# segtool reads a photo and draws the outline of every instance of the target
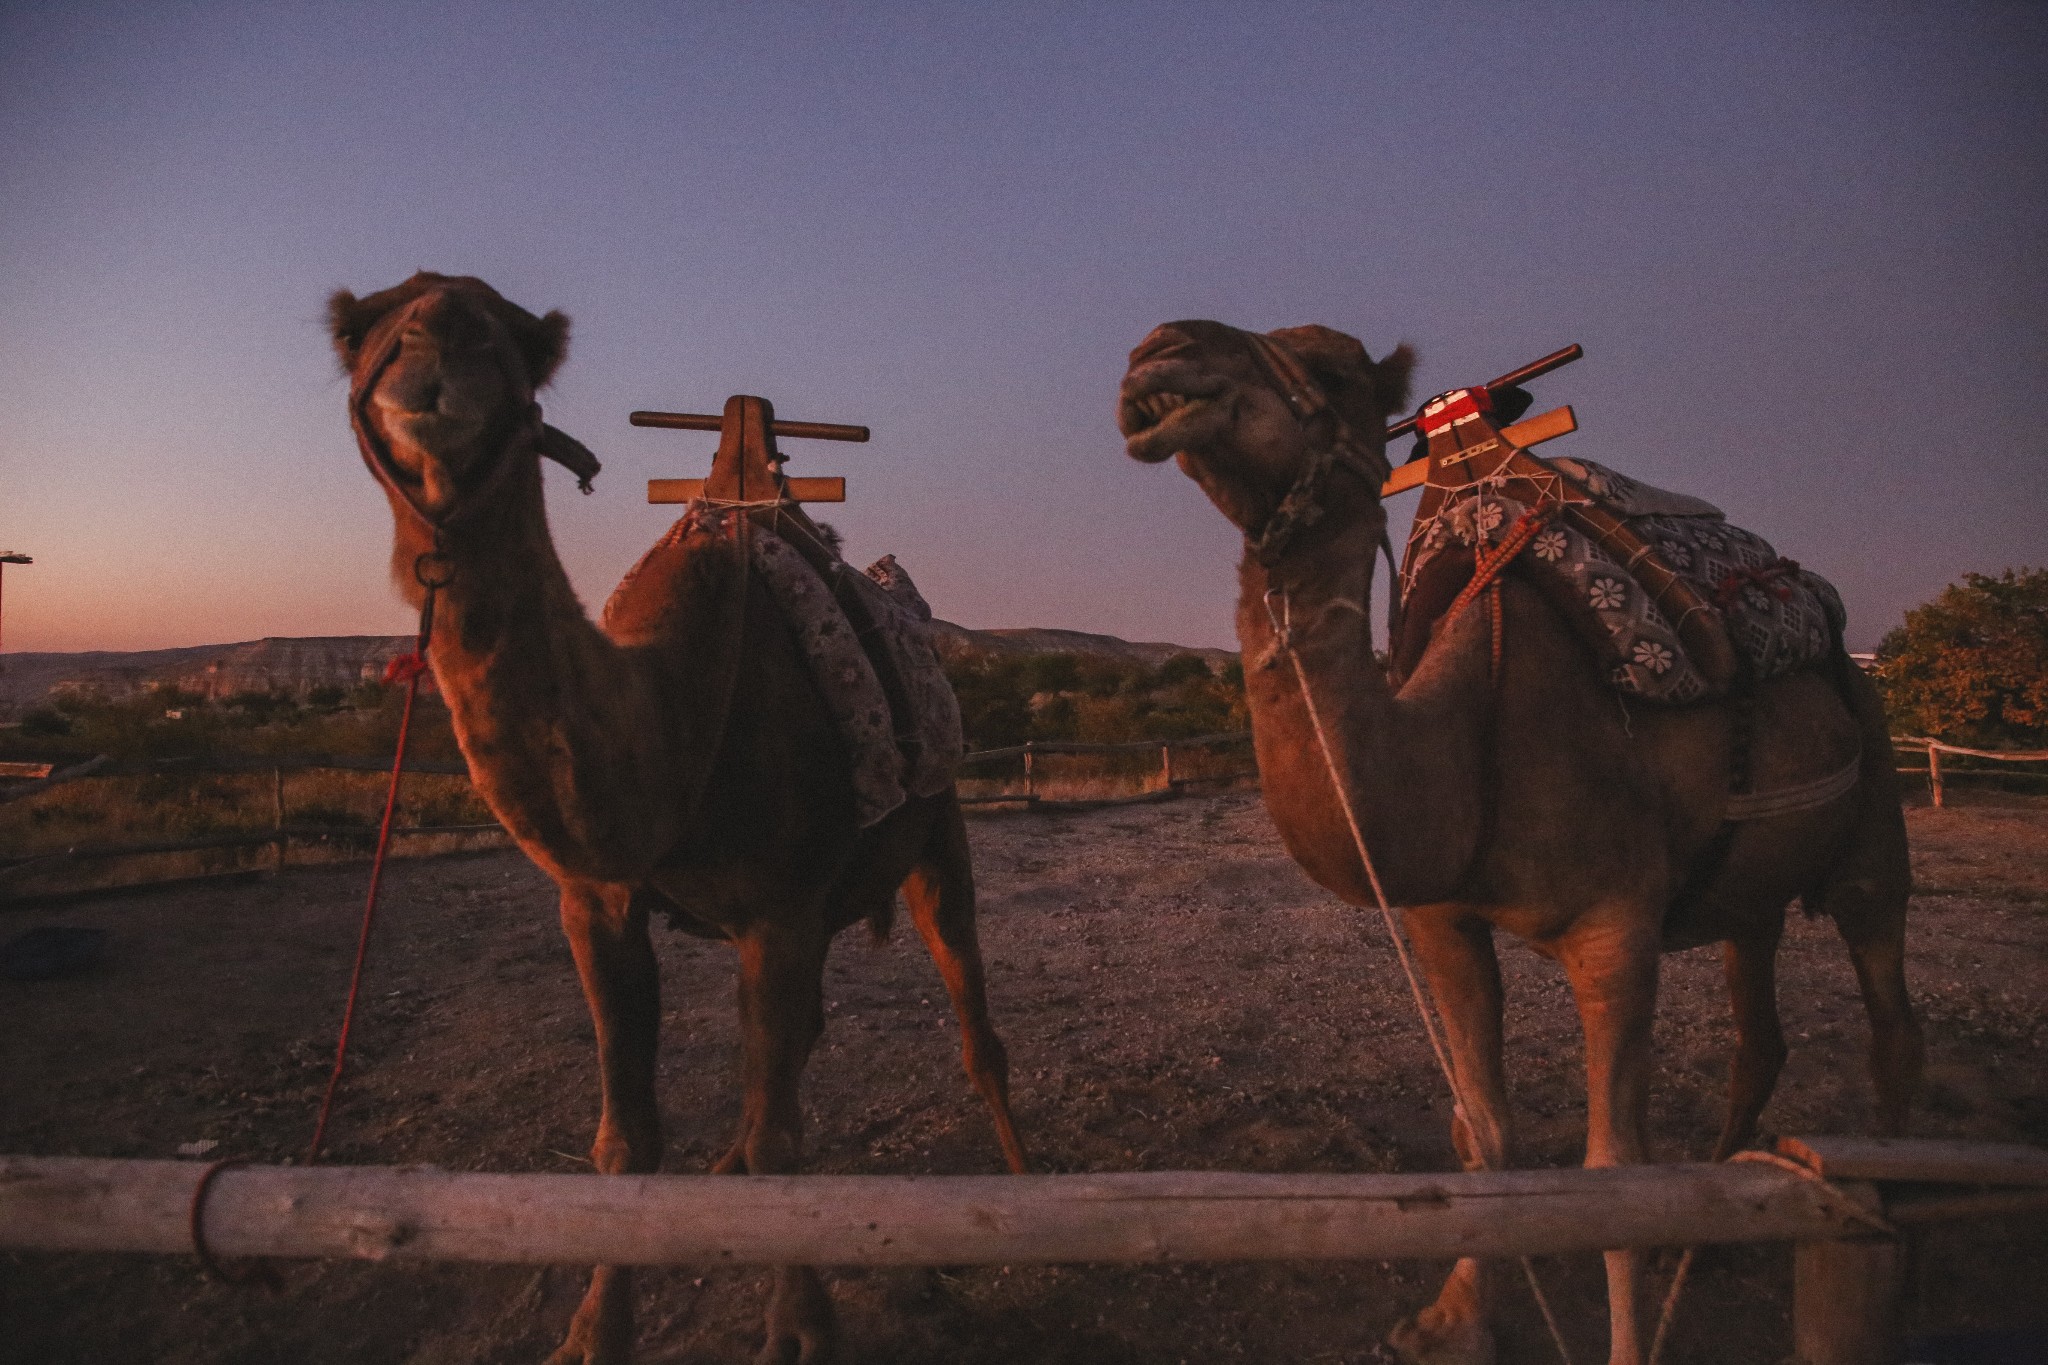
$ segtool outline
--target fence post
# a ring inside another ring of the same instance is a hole
[[[1024,794],[1027,800],[1035,799],[1034,756],[1034,742],[1027,740],[1024,745],[1023,761],[1025,784]]]
[[[273,770],[272,798],[273,828],[273,873],[282,873],[286,863],[286,836],[283,829],[285,812],[283,788],[282,767],[277,765]]]
[[[1162,743],[1160,748],[1161,756],[1161,771],[1164,789],[1170,790],[1173,788],[1175,780],[1173,771],[1172,748],[1171,743]]]
[[[1930,742],[1927,748],[1932,805],[1937,809],[1944,806],[1944,790],[1940,762],[1940,750],[1937,744]]]
[[[1902,1350],[1899,1307],[1903,1267],[1899,1242],[1888,1238],[1797,1242],[1794,1255],[1793,1356],[1799,1365],[1896,1365]],[[1875,1187],[1863,1182],[1843,1182],[1836,1188],[1870,1207],[1877,1207]]]

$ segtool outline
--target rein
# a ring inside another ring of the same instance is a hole
[[[1383,923],[1398,958],[1433,1053],[1453,1101],[1454,1113],[1482,1170],[1494,1168],[1502,1154],[1491,1150],[1473,1122],[1445,1041],[1437,1007],[1415,964],[1405,931],[1386,894],[1362,830],[1350,786],[1340,768],[1295,643],[1290,596],[1284,587],[1267,590],[1263,601],[1275,639],[1261,666],[1272,669],[1284,658],[1292,668],[1316,741]],[[1321,498],[1331,470],[1341,463],[1371,481],[1375,496],[1391,469],[1384,456],[1360,445],[1347,423],[1331,409],[1326,395],[1285,348],[1265,337],[1250,333],[1253,347],[1304,428],[1316,416],[1327,411],[1336,423],[1331,440],[1319,446],[1312,442],[1308,461],[1276,511],[1256,537],[1247,535],[1248,547],[1264,568],[1273,568],[1299,532],[1322,518]],[[1482,581],[1477,565],[1470,598],[1491,587],[1494,629],[1494,675],[1498,677],[1499,631],[1498,575],[1540,529],[1540,522],[1528,528],[1518,524],[1496,553]],[[1560,1358],[1569,1365],[1574,1362],[1530,1257],[1523,1256],[1519,1262]],[[1383,529],[1380,541],[1390,569],[1390,628],[1398,608],[1398,583],[1389,540]],[[1367,649],[1371,648],[1368,592],[1367,597]]]

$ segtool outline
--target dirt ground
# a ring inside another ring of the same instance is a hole
[[[972,821],[996,1019],[1012,1050],[1018,1121],[1041,1169],[1448,1170],[1447,1105],[1388,944],[1376,924],[1312,887],[1285,856],[1254,792],[1083,813],[984,815]],[[213,1155],[279,1161],[304,1149],[339,1017],[366,874],[357,865],[115,896],[0,916],[0,938],[43,922],[111,929],[109,960],[89,976],[0,987],[0,1151],[169,1158],[182,1143],[215,1140]],[[330,1146],[335,1162],[430,1162],[453,1170],[577,1171],[597,1114],[593,1040],[544,878],[514,852],[402,863],[389,874],[354,1071]],[[582,1287],[583,1270],[298,1262],[278,1295],[211,1283],[189,1257],[0,1254],[0,1361],[14,1363],[390,1362],[473,1365],[539,1361],[558,1339]],[[849,1362],[1380,1362],[1385,1331],[1432,1296],[1441,1263],[859,1270],[832,1274]],[[1912,981],[1931,1047],[1918,1133],[2048,1142],[2048,800],[2011,796],[1911,815],[1919,889],[1912,920]],[[811,1165],[841,1173],[995,1173],[1002,1168],[986,1117],[964,1082],[938,977],[906,928],[887,946],[847,933],[828,966],[829,1028],[807,1076]],[[1765,1126],[1779,1133],[1863,1131],[1870,1107],[1861,1012],[1851,972],[1828,923],[1793,922],[1782,953],[1784,1012],[1793,1054]],[[703,1170],[735,1129],[737,1044],[729,950],[664,931],[667,1170]],[[2018,1219],[1924,1237],[1914,1247],[1912,1327],[1926,1331],[2047,1322],[2048,1226]],[[1577,1027],[1559,971],[1526,950],[1508,947],[1510,1062],[1527,1163],[1568,1165],[1579,1159],[1584,1109]],[[1715,1130],[1731,1037],[1714,949],[1666,958],[1652,1122],[1660,1158],[1705,1157]],[[1705,1254],[1684,1305],[1673,1362],[1776,1362],[1788,1352],[1789,1252],[1765,1246]],[[681,1267],[642,1275],[641,1359],[668,1365],[745,1361],[758,1344],[764,1273]],[[1579,1360],[1604,1358],[1604,1308],[1597,1256],[1539,1261]],[[1508,1305],[1503,1362],[1554,1359],[1525,1294]]]

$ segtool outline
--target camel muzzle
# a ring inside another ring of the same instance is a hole
[[[359,356],[352,375],[350,417],[364,461],[378,481],[427,527],[437,532],[457,523],[481,504],[519,467],[518,455],[523,449],[553,459],[575,474],[580,490],[588,495],[602,464],[586,446],[543,421],[541,406],[532,400],[532,386],[523,369],[508,359],[509,345],[492,348],[513,400],[506,406],[524,411],[495,451],[457,478],[457,498],[448,506],[432,507],[421,502],[422,485],[394,461],[375,419],[379,410],[400,420],[442,421],[443,386],[429,374],[407,380],[388,404],[380,382],[409,339],[419,346],[423,328],[409,324],[386,327],[382,339]]]

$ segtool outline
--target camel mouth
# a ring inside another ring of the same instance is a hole
[[[1214,376],[1199,374],[1184,362],[1165,361],[1142,365],[1132,371],[1124,383],[1118,407],[1118,426],[1126,438],[1127,455],[1144,463],[1161,463],[1192,445],[1215,439],[1227,422],[1226,382]]]

